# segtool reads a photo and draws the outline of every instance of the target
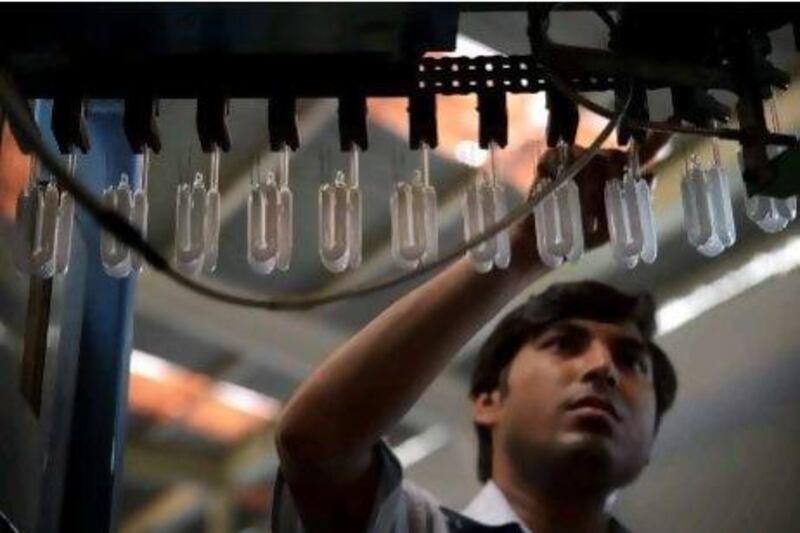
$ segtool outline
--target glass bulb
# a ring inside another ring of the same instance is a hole
[[[711,202],[715,231],[718,238],[724,247],[730,247],[736,242],[736,231],[733,213],[729,182],[727,176],[721,166],[715,164],[708,169],[706,173],[706,180]]]
[[[336,273],[344,271],[347,267],[349,260],[348,240],[349,236],[348,229],[349,214],[348,205],[348,187],[345,181],[344,173],[339,171],[333,184],[324,184],[319,190],[319,252],[322,263],[330,271]]]
[[[617,262],[628,268],[633,268],[638,262],[638,254],[632,250],[633,237],[629,212],[629,205],[625,197],[626,192],[621,181],[617,179],[612,179],[605,184],[604,196],[612,254]]]
[[[466,189],[462,205],[464,221],[464,230],[465,240],[469,240],[482,233],[486,225],[487,210],[493,209],[493,205],[486,207],[483,200],[485,196],[483,192],[484,185],[474,181]],[[481,273],[489,272],[492,268],[496,249],[495,239],[489,239],[470,249],[467,254],[476,270]]]
[[[425,236],[426,248],[421,261],[426,264],[436,260],[438,256],[438,247],[439,235],[438,216],[437,195],[435,189],[430,186],[425,186],[423,192],[424,216]]]
[[[542,262],[547,266],[551,268],[555,268],[561,265],[563,261],[563,256],[554,255],[550,250],[551,246],[550,242],[555,232],[554,227],[555,223],[556,199],[552,192],[542,198],[534,208],[534,215],[537,245],[537,251]],[[550,178],[540,177],[538,183],[539,191],[550,183]]]
[[[289,174],[290,168],[289,164],[290,152],[290,148],[285,144],[281,153],[281,160],[279,180],[278,207],[278,237],[277,266],[279,270],[286,271],[290,268],[293,245],[293,196],[289,186]]]
[[[361,192],[358,188],[352,187],[347,191],[347,219],[348,241],[349,268],[353,269],[359,267],[362,261],[362,201]]]
[[[65,274],[68,270],[71,253],[72,243],[72,236],[74,224],[74,214],[75,210],[74,199],[68,193],[64,192],[60,195],[58,218],[58,228],[56,240],[56,272],[59,274]]]
[[[181,184],[178,188],[176,212],[176,264],[179,269],[186,274],[195,275],[199,273],[203,266],[206,241],[205,236],[205,223],[206,193],[202,173],[197,172],[193,185]]]
[[[147,240],[148,228],[149,204],[146,192],[140,189],[135,192],[133,196],[133,207],[132,222],[139,231],[143,239]],[[138,253],[131,251],[131,267],[133,272],[141,272],[143,268],[144,262],[143,257]]]
[[[58,219],[58,227],[56,241],[56,273],[63,274],[68,271],[72,245],[72,235],[74,224],[74,216],[75,208],[74,201],[68,193],[62,191],[60,199]],[[74,176],[77,160],[77,156],[71,152],[66,158],[66,166],[70,175]]]
[[[508,230],[504,229],[495,235],[494,239],[496,243],[496,251],[494,259],[494,265],[500,269],[506,269],[510,264],[511,258],[510,239]],[[494,218],[492,223],[496,223],[503,219],[507,214],[507,207],[505,187],[500,184],[496,184],[493,188]]]
[[[220,202],[221,202],[220,195],[217,189],[210,189],[206,195],[205,220],[205,242],[203,266],[203,271],[210,274],[216,270],[219,250],[219,243],[221,219],[220,211],[221,207]]]
[[[109,276],[120,278],[129,275],[131,268],[131,255],[128,247],[107,231],[102,231],[101,236],[101,257],[104,269]],[[115,187],[108,187],[103,194],[103,200],[107,208],[113,210],[125,220],[130,221],[132,217],[132,195],[127,175],[123,173],[119,185]]]
[[[293,196],[291,191],[288,187],[284,186],[280,190],[278,196],[278,226],[277,231],[278,235],[277,266],[279,270],[286,271],[290,268],[293,245]]]
[[[697,156],[691,156],[686,173],[681,185],[683,199],[684,221],[689,242],[698,249],[701,254],[711,257],[718,255],[725,249],[720,233],[722,226],[715,221],[715,207],[723,206],[724,198],[717,197],[721,191],[718,187],[710,188],[708,178],[701,166]]]
[[[55,257],[60,197],[59,191],[54,183],[49,182],[44,190],[39,191],[43,198],[40,204],[41,208],[37,213],[36,224],[36,237],[31,260],[32,274],[41,278],[51,278],[55,273]]]
[[[426,250],[425,189],[421,183],[417,182],[412,184],[401,182],[396,185],[390,202],[392,219],[392,249],[393,257],[400,266],[411,269],[416,268],[421,262],[422,257]]]
[[[253,270],[261,274],[272,273],[277,261],[276,255],[278,246],[277,239],[277,188],[274,182],[274,178],[265,180],[259,178],[259,182],[255,183],[248,199],[248,262]]]
[[[648,264],[653,264],[657,258],[658,250],[657,230],[656,225],[652,201],[652,190],[650,185],[642,179],[636,180],[636,193],[643,240],[641,254],[641,259]]]

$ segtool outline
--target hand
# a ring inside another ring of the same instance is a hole
[[[602,149],[574,179],[579,188],[586,250],[590,250],[606,243],[609,239],[608,227],[604,199],[604,187],[608,180],[622,177],[628,158],[628,152],[616,149]],[[523,266],[533,266],[537,259],[534,216],[530,215],[511,228],[512,257],[523,258],[530,258],[530,262],[524,259]],[[643,178],[649,183],[653,181],[655,175],[646,171],[669,140],[671,136],[667,134],[652,134],[640,148],[640,160]],[[554,175],[559,160],[557,148],[547,150],[540,159],[536,175]],[[577,145],[569,148],[568,162],[571,163],[581,157],[586,149]]]

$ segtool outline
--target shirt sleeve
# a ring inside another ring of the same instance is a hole
[[[440,533],[446,531],[445,520],[438,503],[428,492],[403,478],[402,466],[387,444],[382,441],[375,446],[374,451],[378,460],[379,480],[366,533]],[[304,533],[304,528],[290,491],[279,470],[274,489],[271,521],[273,533]],[[334,531],[335,524],[331,524]]]

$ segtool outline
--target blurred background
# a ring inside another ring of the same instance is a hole
[[[743,187],[732,143],[722,143],[723,159],[734,189],[738,242],[717,259],[702,258],[685,240],[679,183],[685,157],[693,151],[710,160],[711,144],[689,137],[674,139],[658,164],[655,203],[660,249],[657,262],[624,272],[613,261],[606,246],[587,255],[578,264],[561,267],[539,280],[520,299],[557,281],[592,278],[632,291],[651,290],[659,302],[659,340],[678,368],[680,386],[676,405],[664,422],[652,462],[642,479],[620,493],[614,512],[634,531],[797,531],[796,494],[800,489],[800,416],[800,339],[795,328],[800,307],[800,223],[774,235],[763,234],[743,213]],[[128,392],[126,434],[118,523],[120,532],[269,531],[268,514],[277,464],[272,436],[284,402],[321,359],[424,278],[381,293],[304,312],[272,313],[235,308],[194,295],[148,269],[138,277]],[[233,100],[229,122],[234,148],[221,161],[222,228],[220,262],[214,280],[251,295],[285,293],[320,287],[343,287],[400,273],[391,263],[389,198],[394,181],[409,177],[419,165],[418,154],[408,150],[406,100],[369,99],[370,149],[362,155],[361,180],[364,197],[364,264],[354,272],[333,276],[320,265],[317,249],[317,190],[330,176],[321,175],[321,155],[330,153],[336,169],[347,164],[339,150],[335,100],[298,101],[301,148],[290,161],[295,207],[295,243],[292,270],[266,277],[251,273],[246,260],[246,206],[254,157],[273,167],[278,159],[267,150],[266,100]],[[465,397],[471,364],[488,326],[469,343],[388,438],[412,478],[453,508],[464,507],[479,487],[475,474],[475,443]],[[477,148],[476,97],[438,97],[440,146],[433,154],[431,177],[439,195],[440,247],[448,250],[461,241],[460,190],[488,164],[488,155]],[[152,159],[150,233],[154,243],[168,256],[173,251],[175,191],[179,180],[178,166],[190,150],[200,155],[194,123],[194,101],[163,100],[158,121],[165,149]],[[509,95],[509,145],[495,161],[513,205],[521,201],[532,180],[532,141],[543,139],[546,116],[543,95]],[[515,13],[483,12],[461,15],[457,55],[528,53],[525,17]],[[0,246],[0,359],[19,374],[28,280],[15,271],[8,246]],[[557,42],[604,47],[606,28],[590,13],[555,14],[551,34]],[[772,34],[774,64],[796,75],[799,69],[790,27]],[[784,131],[791,132],[800,122],[800,92],[796,83],[777,100]],[[577,143],[587,146],[606,122],[583,111]],[[667,118],[671,112],[668,94],[649,93],[652,118]],[[0,190],[5,214],[12,212],[14,200]],[[194,166],[206,165],[205,156],[195,155]],[[55,306],[68,316],[69,301]],[[595,95],[599,102],[611,103],[610,95]]]

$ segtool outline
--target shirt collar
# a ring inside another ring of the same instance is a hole
[[[493,481],[489,480],[463,511],[462,514],[468,518],[487,526],[499,526],[509,524],[518,524],[524,533],[531,533],[516,514],[505,496]]]

